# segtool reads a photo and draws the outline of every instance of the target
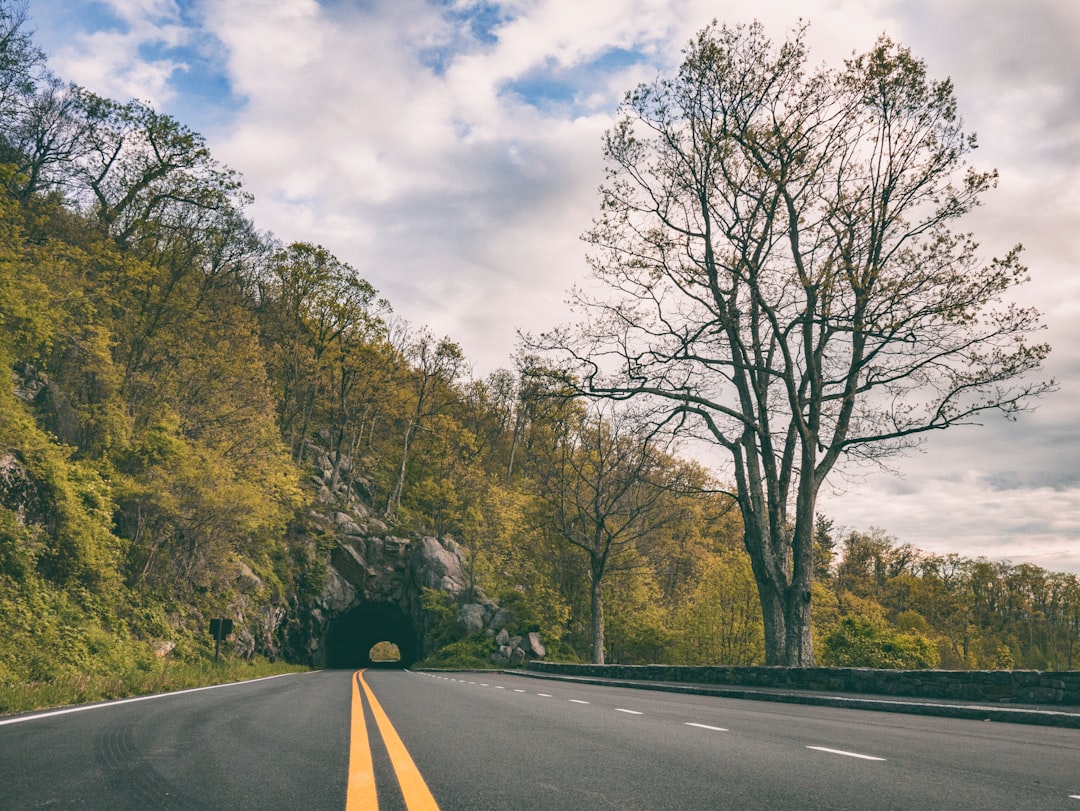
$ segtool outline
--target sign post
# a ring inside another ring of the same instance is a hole
[[[215,662],[219,661],[221,643],[223,639],[232,633],[233,625],[233,620],[229,618],[216,618],[210,620],[210,632],[215,640]]]

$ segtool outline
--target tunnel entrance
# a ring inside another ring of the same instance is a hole
[[[421,657],[418,635],[410,620],[395,606],[387,603],[368,603],[353,608],[332,621],[327,631],[325,646],[327,668],[393,667],[398,668],[408,667]],[[388,642],[396,646],[400,654],[399,661],[372,661],[371,653],[377,643]]]

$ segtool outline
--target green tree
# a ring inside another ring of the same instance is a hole
[[[453,386],[466,369],[466,360],[460,346],[446,338],[436,341],[430,331],[422,329],[406,343],[405,355],[413,364],[408,376],[407,394],[411,407],[405,419],[400,451],[400,466],[384,512],[392,518],[400,509],[415,437],[418,431],[425,429],[430,422],[456,404],[460,396]]]
[[[676,514],[666,508],[665,496],[676,487],[664,455],[648,425],[629,413],[576,411],[564,424],[564,431],[554,435],[533,472],[532,484],[537,496],[544,504],[554,534],[571,547],[581,550],[587,555],[592,661],[602,665],[605,661],[604,606],[604,576],[616,569],[639,565],[638,557],[647,544],[654,541]]]
[[[742,549],[728,549],[712,555],[689,600],[680,611],[675,623],[681,639],[680,660],[687,664],[748,666],[761,663],[764,657],[764,635],[755,583],[749,558]]]
[[[588,395],[646,401],[676,429],[711,442],[727,459],[762,606],[768,664],[812,665],[811,623],[815,509],[820,488],[842,459],[880,459],[913,447],[926,432],[975,422],[987,411],[1012,416],[1053,385],[1030,381],[1049,349],[1028,339],[1040,326],[1037,312],[1010,304],[1014,289],[1028,278],[1017,249],[986,264],[971,237],[952,228],[995,183],[995,175],[965,165],[976,140],[963,131],[950,82],[929,80],[924,63],[886,37],[838,70],[809,68],[803,29],[775,48],[758,25],[730,28],[713,24],[691,41],[678,73],[627,93],[620,119],[603,144],[609,175],[601,190],[601,212],[587,236],[594,276],[612,295],[575,293],[580,323],[545,335],[534,344],[549,351]]]

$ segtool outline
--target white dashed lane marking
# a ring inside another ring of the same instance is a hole
[[[847,757],[871,761],[884,762],[886,758],[820,746],[806,746],[807,749]],[[728,728],[693,722],[684,722],[684,725],[710,731],[723,732],[729,732]],[[435,677],[446,680],[484,687],[488,687],[490,683],[480,683],[444,677]],[[625,708],[612,708],[617,712],[632,715],[644,716],[643,712]],[[590,701],[572,698],[567,700],[571,703],[582,705],[591,705]],[[543,693],[535,693],[537,697],[552,698],[553,694]],[[529,693],[526,689],[513,688],[513,692],[523,694]],[[1076,795],[1069,795],[1069,799],[1080,800],[1080,794]],[[495,689],[507,689],[501,685],[495,685]]]
[[[818,746],[807,746],[806,748],[817,751],[848,757],[873,761],[885,761],[885,758],[868,755]]]

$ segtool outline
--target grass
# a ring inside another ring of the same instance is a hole
[[[150,670],[134,667],[129,670],[108,675],[63,673],[47,681],[25,683],[0,681],[0,715],[144,695],[247,680],[286,673],[309,671],[307,667],[258,659],[252,661],[234,661],[186,663],[180,662],[162,662]]]

